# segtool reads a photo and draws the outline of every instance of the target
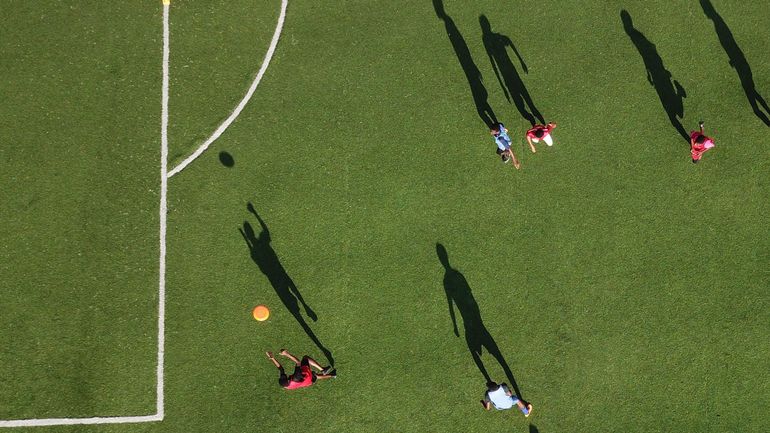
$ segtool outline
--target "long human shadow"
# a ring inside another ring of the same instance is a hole
[[[524,72],[528,74],[528,68],[516,47],[508,36],[492,31],[490,22],[485,15],[481,15],[479,19],[482,31],[482,40],[498,81],[508,101],[514,103],[521,115],[533,125],[538,121],[545,123],[544,118],[535,105],[508,52],[509,46],[515,54]]]
[[[475,363],[487,382],[492,381],[481,359],[482,349],[486,349],[488,353],[493,356],[503,369],[509,382],[519,398],[521,398],[521,393],[510,369],[499,348],[483,322],[478,304],[473,296],[472,291],[466,279],[462,273],[451,267],[445,247],[441,243],[436,243],[436,250],[439,260],[444,267],[445,271],[443,279],[443,285],[447,298],[450,316],[452,320],[454,333],[459,337],[459,333],[455,311],[455,307],[462,318],[466,343]]]
[[[768,126],[770,126],[770,119],[768,116],[770,109],[766,101],[758,92],[755,85],[751,68],[744,54],[738,45],[730,29],[720,15],[713,6],[710,0],[701,0],[700,3],[706,16],[713,21],[716,33],[722,46],[729,58],[729,63],[735,70],[738,75],[747,98],[756,116]]]
[[[332,353],[322,344],[309,325],[300,311],[300,303],[310,320],[317,321],[317,315],[306,303],[296,285],[285,270],[271,244],[271,238],[269,230],[262,218],[257,213],[252,204],[248,203],[247,210],[255,216],[261,227],[261,232],[257,236],[249,222],[244,222],[243,228],[239,230],[249,249],[251,257],[262,273],[266,276],[286,308],[294,317],[308,336],[324,354],[328,360],[330,365],[334,364]]]
[[[626,32],[638,50],[645,64],[648,81],[655,89],[672,125],[689,144],[689,137],[680,120],[684,113],[683,99],[686,98],[686,92],[677,80],[672,80],[672,75],[665,67],[655,45],[651,42],[638,30],[634,28],[631,16],[626,10],[622,10],[620,15]]]
[[[489,127],[498,123],[496,115],[488,102],[488,93],[484,85],[482,75],[472,57],[468,46],[459,30],[450,16],[445,13],[443,4],[443,0],[433,0],[433,4],[438,18],[444,22],[447,35],[454,50],[460,64],[466,76],[478,114],[482,121]]]

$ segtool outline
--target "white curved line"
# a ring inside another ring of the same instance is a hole
[[[276,28],[268,50],[261,66],[254,81],[246,94],[232,113],[198,149],[173,169],[168,172],[167,177],[169,178],[180,172],[199,156],[216,140],[217,140],[239,115],[253,95],[265,72],[268,67],[277,45],[279,38],[281,34],[285,18],[288,0],[281,0],[281,10]]]

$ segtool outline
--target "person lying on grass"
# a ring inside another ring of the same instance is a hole
[[[520,169],[520,163],[516,158],[511,148],[511,141],[508,131],[502,123],[497,123],[490,128],[490,132],[498,148],[497,153],[501,155],[502,162],[506,164],[509,160],[513,160],[513,165],[516,169]]]
[[[308,356],[303,356],[301,361],[284,349],[280,350],[279,354],[293,361],[295,365],[295,369],[291,377],[287,377],[282,365],[278,362],[270,351],[266,352],[267,357],[280,370],[279,384],[285,389],[294,389],[312,386],[318,379],[336,378],[336,370],[331,366],[323,367],[316,361]],[[319,371],[318,375],[311,368],[311,366]]]
[[[512,408],[515,404],[526,418],[531,415],[533,408],[531,404],[524,402],[516,396],[512,396],[514,395],[505,383],[500,384],[490,381],[487,385],[488,389],[485,393],[484,398],[481,402],[485,410],[489,411],[493,407],[498,410],[506,410]]]
[[[691,131],[690,135],[692,163],[696,163],[699,162],[704,153],[715,146],[713,139],[704,134],[704,123],[702,120],[699,124],[699,131]]]
[[[526,138],[532,152],[535,153],[536,151],[535,147],[533,143],[538,143],[542,140],[549,146],[553,146],[553,139],[550,134],[552,130],[556,127],[556,123],[551,122],[546,125],[542,125],[538,124],[534,126],[526,132]]]

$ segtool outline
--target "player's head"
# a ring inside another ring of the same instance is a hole
[[[487,383],[487,385],[488,391],[492,392],[498,390],[500,387],[500,385],[492,381],[491,381]]]
[[[544,135],[544,130],[539,128],[534,131],[535,138],[536,137],[539,139],[543,137]]]
[[[289,382],[289,378],[284,375],[282,375],[279,379],[278,381],[280,386],[285,388],[289,386],[290,380]]]
[[[695,139],[695,143],[700,144],[701,144],[705,143],[706,139],[706,137],[705,136],[701,134]]]
[[[490,127],[490,134],[497,136],[500,132],[501,128],[499,124],[495,124]]]

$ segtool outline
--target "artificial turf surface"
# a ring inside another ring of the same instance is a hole
[[[697,1],[568,1],[520,2],[445,0],[442,20],[433,1],[294,1],[272,64],[253,99],[235,123],[206,153],[169,182],[169,212],[166,337],[166,420],[152,424],[37,428],[43,431],[321,431],[336,432],[629,431],[764,431],[768,422],[770,356],[767,126],[754,114],[712,21]],[[2,13],[2,126],[2,281],[0,418],[149,414],[153,412],[157,288],[158,160],[160,117],[160,1],[134,5],[15,1]],[[209,135],[242,97],[266,50],[278,12],[278,1],[179,1],[171,5],[170,159],[172,167]],[[521,138],[529,125],[497,82],[484,42],[479,15],[487,17],[492,32],[509,37],[528,67],[526,74],[512,50],[507,54],[540,113],[558,123],[554,145],[531,154]],[[769,98],[770,9],[763,2],[713,1],[747,60],[758,92]],[[263,351],[286,349],[327,361],[292,313],[293,308],[334,358],[340,378],[302,391],[283,392]],[[469,350],[483,344],[482,362],[493,380],[508,381],[501,364],[485,350],[497,346],[523,395],[536,408],[529,420],[514,412],[484,413],[479,404],[485,381]],[[684,90],[682,127],[689,131],[702,119],[717,145],[697,166],[689,162],[689,147],[666,115],[677,103],[663,82],[670,74]],[[501,164],[474,102],[482,94],[514,138],[522,170]],[[253,257],[239,230],[261,232],[249,202],[270,230],[270,243],[259,244]],[[291,299],[288,277],[318,317],[315,322]],[[260,302],[272,307],[271,320],[258,325],[249,310]],[[664,97],[646,79],[645,59]],[[233,156],[232,168],[220,163],[220,151]],[[621,10],[628,11],[634,29],[623,25]],[[447,251],[448,267],[441,264],[438,243]],[[475,65],[484,81],[467,80]]]

